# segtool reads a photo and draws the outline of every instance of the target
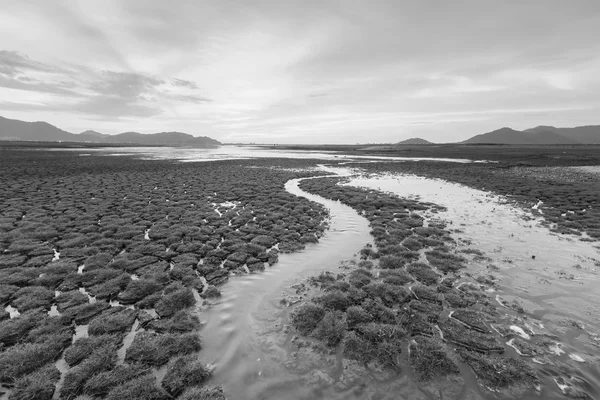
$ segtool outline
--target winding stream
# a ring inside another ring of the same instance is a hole
[[[287,344],[271,342],[274,333],[283,331],[287,310],[279,304],[283,293],[291,285],[320,271],[337,268],[340,262],[358,251],[372,240],[369,231],[368,221],[348,206],[302,191],[298,186],[300,179],[288,181],[285,188],[291,193],[322,204],[331,211],[330,228],[317,244],[308,245],[304,252],[280,255],[279,262],[262,273],[234,277],[222,287],[222,297],[211,304],[200,315],[206,322],[202,332],[204,348],[200,354],[204,361],[215,365],[213,383],[224,385],[229,399],[290,399],[315,398],[285,366],[274,361],[278,354],[288,352]]]

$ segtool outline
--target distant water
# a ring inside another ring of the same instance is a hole
[[[81,152],[81,156],[100,153],[113,156],[138,156],[143,159],[176,160],[187,162],[226,160],[262,158],[287,158],[333,160],[385,160],[408,161],[442,161],[462,163],[468,163],[474,161],[466,159],[438,158],[400,157],[395,157],[360,155],[344,155],[336,152],[318,151],[280,150],[249,146],[222,146],[218,148],[203,149],[199,148],[171,147],[124,147],[116,148],[112,147],[100,148],[79,148],[66,150]]]

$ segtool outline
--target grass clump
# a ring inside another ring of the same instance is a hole
[[[112,345],[108,345],[102,348],[98,348],[85,360],[82,363],[71,369],[66,373],[62,389],[60,393],[61,397],[69,400],[74,398],[83,393],[83,389],[88,380],[101,373],[112,370],[115,366],[117,356],[116,351],[116,347]]]
[[[64,352],[64,358],[67,364],[72,367],[80,363],[92,354],[98,348],[102,348],[108,351],[115,351],[120,341],[120,337],[113,335],[102,335],[100,336],[83,337],[78,339],[68,348]]]
[[[220,289],[213,285],[208,285],[207,289],[200,295],[204,298],[216,298],[221,297],[221,293]]]
[[[172,396],[177,396],[187,388],[193,386],[198,386],[208,379],[211,374],[209,368],[198,359],[197,356],[191,355],[178,357],[170,362],[167,368],[167,371],[162,383],[163,388]]]
[[[74,320],[76,324],[80,325],[88,323],[93,317],[99,314],[105,310],[110,308],[109,303],[102,301],[98,301],[94,303],[82,304],[82,305],[70,308],[64,312],[63,316],[71,320]]]
[[[344,311],[349,307],[352,303],[346,294],[339,290],[332,290],[320,296],[314,298],[312,301],[323,306],[326,309]]]
[[[407,271],[413,275],[420,282],[426,285],[431,285],[435,284],[439,281],[440,277],[436,272],[427,265],[422,263],[413,263],[407,267]]]
[[[14,293],[11,304],[21,312],[41,308],[49,310],[54,297],[54,291],[42,286],[28,286],[20,289]]]
[[[23,337],[32,329],[37,325],[39,321],[47,316],[43,311],[35,310],[20,315],[14,318],[6,320],[0,322],[0,342],[5,346],[10,346]]]
[[[417,380],[424,382],[430,381],[436,378],[441,378],[451,374],[457,374],[460,372],[458,366],[449,355],[444,346],[438,339],[428,338],[420,336],[413,339],[409,345],[410,352],[409,361],[415,372]]]
[[[172,317],[152,320],[147,324],[147,328],[160,333],[181,333],[194,331],[200,327],[200,321],[197,316],[185,310],[176,312]]]
[[[138,280],[133,280],[129,283],[124,291],[118,295],[118,299],[121,303],[126,304],[132,304],[137,302],[152,294],[162,290],[163,286],[155,281],[146,279],[140,279]]]
[[[120,334],[130,329],[134,322],[138,314],[138,310],[133,310],[122,307],[114,307],[105,311],[101,314],[90,321],[88,331],[90,335]]]
[[[5,383],[12,383],[22,377],[35,371],[45,365],[57,359],[60,355],[65,345],[64,341],[59,341],[50,340],[40,343],[24,343],[13,346],[0,353],[0,382]]]
[[[391,284],[395,285],[399,285],[401,286],[410,283],[414,281],[413,277],[406,272],[406,271],[402,269],[396,270],[386,270],[380,271],[379,277],[383,279],[383,283]]]
[[[167,400],[169,397],[167,393],[156,385],[156,379],[152,373],[128,381],[112,389],[107,395],[106,400],[121,400],[125,399],[132,400]]]
[[[123,365],[118,365],[112,370],[103,372],[90,378],[86,383],[83,390],[85,394],[99,397],[106,396],[110,390],[125,383],[141,376],[149,374],[151,371],[150,367],[134,364],[125,364]]]
[[[126,356],[126,361],[131,362],[137,362],[151,366],[158,366],[166,364],[170,358],[176,355],[185,355],[201,350],[200,336],[196,333],[172,334],[165,333],[163,334],[145,331],[137,334],[131,346],[127,349]]]
[[[155,304],[155,308],[158,315],[162,317],[170,316],[183,309],[193,306],[195,303],[195,298],[190,288],[183,288],[165,295]]]
[[[28,375],[22,377],[16,380],[9,396],[9,400],[51,400],[55,391],[55,386],[60,378],[60,373],[56,367],[52,364],[50,364]]]
[[[211,387],[205,388],[193,387],[186,390],[178,399],[181,400],[226,400],[223,390],[220,386],[218,387]]]
[[[311,303],[306,303],[295,309],[291,315],[291,323],[300,334],[307,336],[314,330],[325,315],[326,311],[324,307],[320,305]]]
[[[77,290],[74,290],[66,292],[60,293],[55,299],[57,304],[57,308],[59,312],[64,312],[66,309],[88,303],[88,297],[84,294]]]
[[[539,384],[539,380],[533,368],[521,359],[502,357],[496,357],[467,350],[458,347],[457,351],[460,356],[472,369],[480,381],[487,387],[494,390],[498,390],[517,385],[524,385],[533,387]]]
[[[324,341],[329,346],[334,346],[342,340],[348,327],[346,319],[346,314],[340,311],[327,311],[314,330],[312,331],[311,336]]]

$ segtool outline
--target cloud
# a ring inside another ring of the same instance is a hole
[[[471,135],[502,126],[524,127],[528,125],[597,123],[600,58],[600,4],[594,0],[580,0],[577,5],[557,0],[535,0],[524,2],[462,0],[440,3],[382,0],[359,2],[328,0],[293,2],[270,0],[240,2],[235,0],[166,2],[154,0],[83,2],[33,0],[29,2],[7,2],[0,17],[0,65],[0,110],[14,116],[51,117],[54,124],[75,130],[178,130],[224,138],[255,138],[294,142],[395,141],[421,135],[433,140]]]

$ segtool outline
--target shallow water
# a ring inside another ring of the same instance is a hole
[[[551,233],[548,228],[542,225],[539,217],[512,205],[507,199],[457,184],[410,175],[391,175],[387,176],[354,178],[347,184],[357,186],[391,192],[403,197],[411,197],[447,207],[447,211],[429,216],[447,221],[449,230],[460,230],[453,235],[463,247],[482,250],[488,259],[474,259],[468,267],[468,272],[474,275],[492,274],[498,278],[496,296],[509,302],[516,301],[522,306],[531,321],[542,324],[537,333],[547,333],[556,335],[561,339],[564,352],[539,369],[544,386],[542,396],[546,398],[556,395],[557,388],[550,378],[568,375],[580,376],[586,383],[586,392],[595,397],[600,391],[600,376],[598,351],[600,344],[600,254],[598,243],[583,242],[576,239]]]
[[[331,212],[330,228],[317,244],[309,244],[303,252],[280,255],[279,262],[262,273],[233,277],[221,288],[222,296],[199,314],[206,321],[203,330],[203,349],[200,354],[204,361],[215,365],[213,383],[225,385],[229,399],[286,399],[325,398],[307,390],[296,377],[296,372],[285,365],[285,357],[279,357],[289,351],[287,343],[272,343],[273,338],[281,337],[287,309],[279,304],[283,291],[289,291],[289,286],[322,270],[337,268],[340,262],[358,251],[371,240],[369,233],[368,221],[349,207],[302,191],[298,187],[299,180],[291,180],[286,185],[286,189],[292,193],[325,205]]]
[[[367,156],[355,155],[344,155],[339,153],[324,151],[307,151],[279,150],[247,146],[223,146],[210,149],[178,147],[122,147],[116,148],[112,147],[100,148],[83,148],[55,149],[62,151],[71,151],[82,152],[82,155],[88,155],[92,152],[115,156],[138,156],[144,159],[175,160],[186,162],[229,160],[260,158],[288,158],[305,159],[342,160],[353,160],[357,159],[418,161],[422,160],[467,163],[472,161],[467,159],[406,157]]]

